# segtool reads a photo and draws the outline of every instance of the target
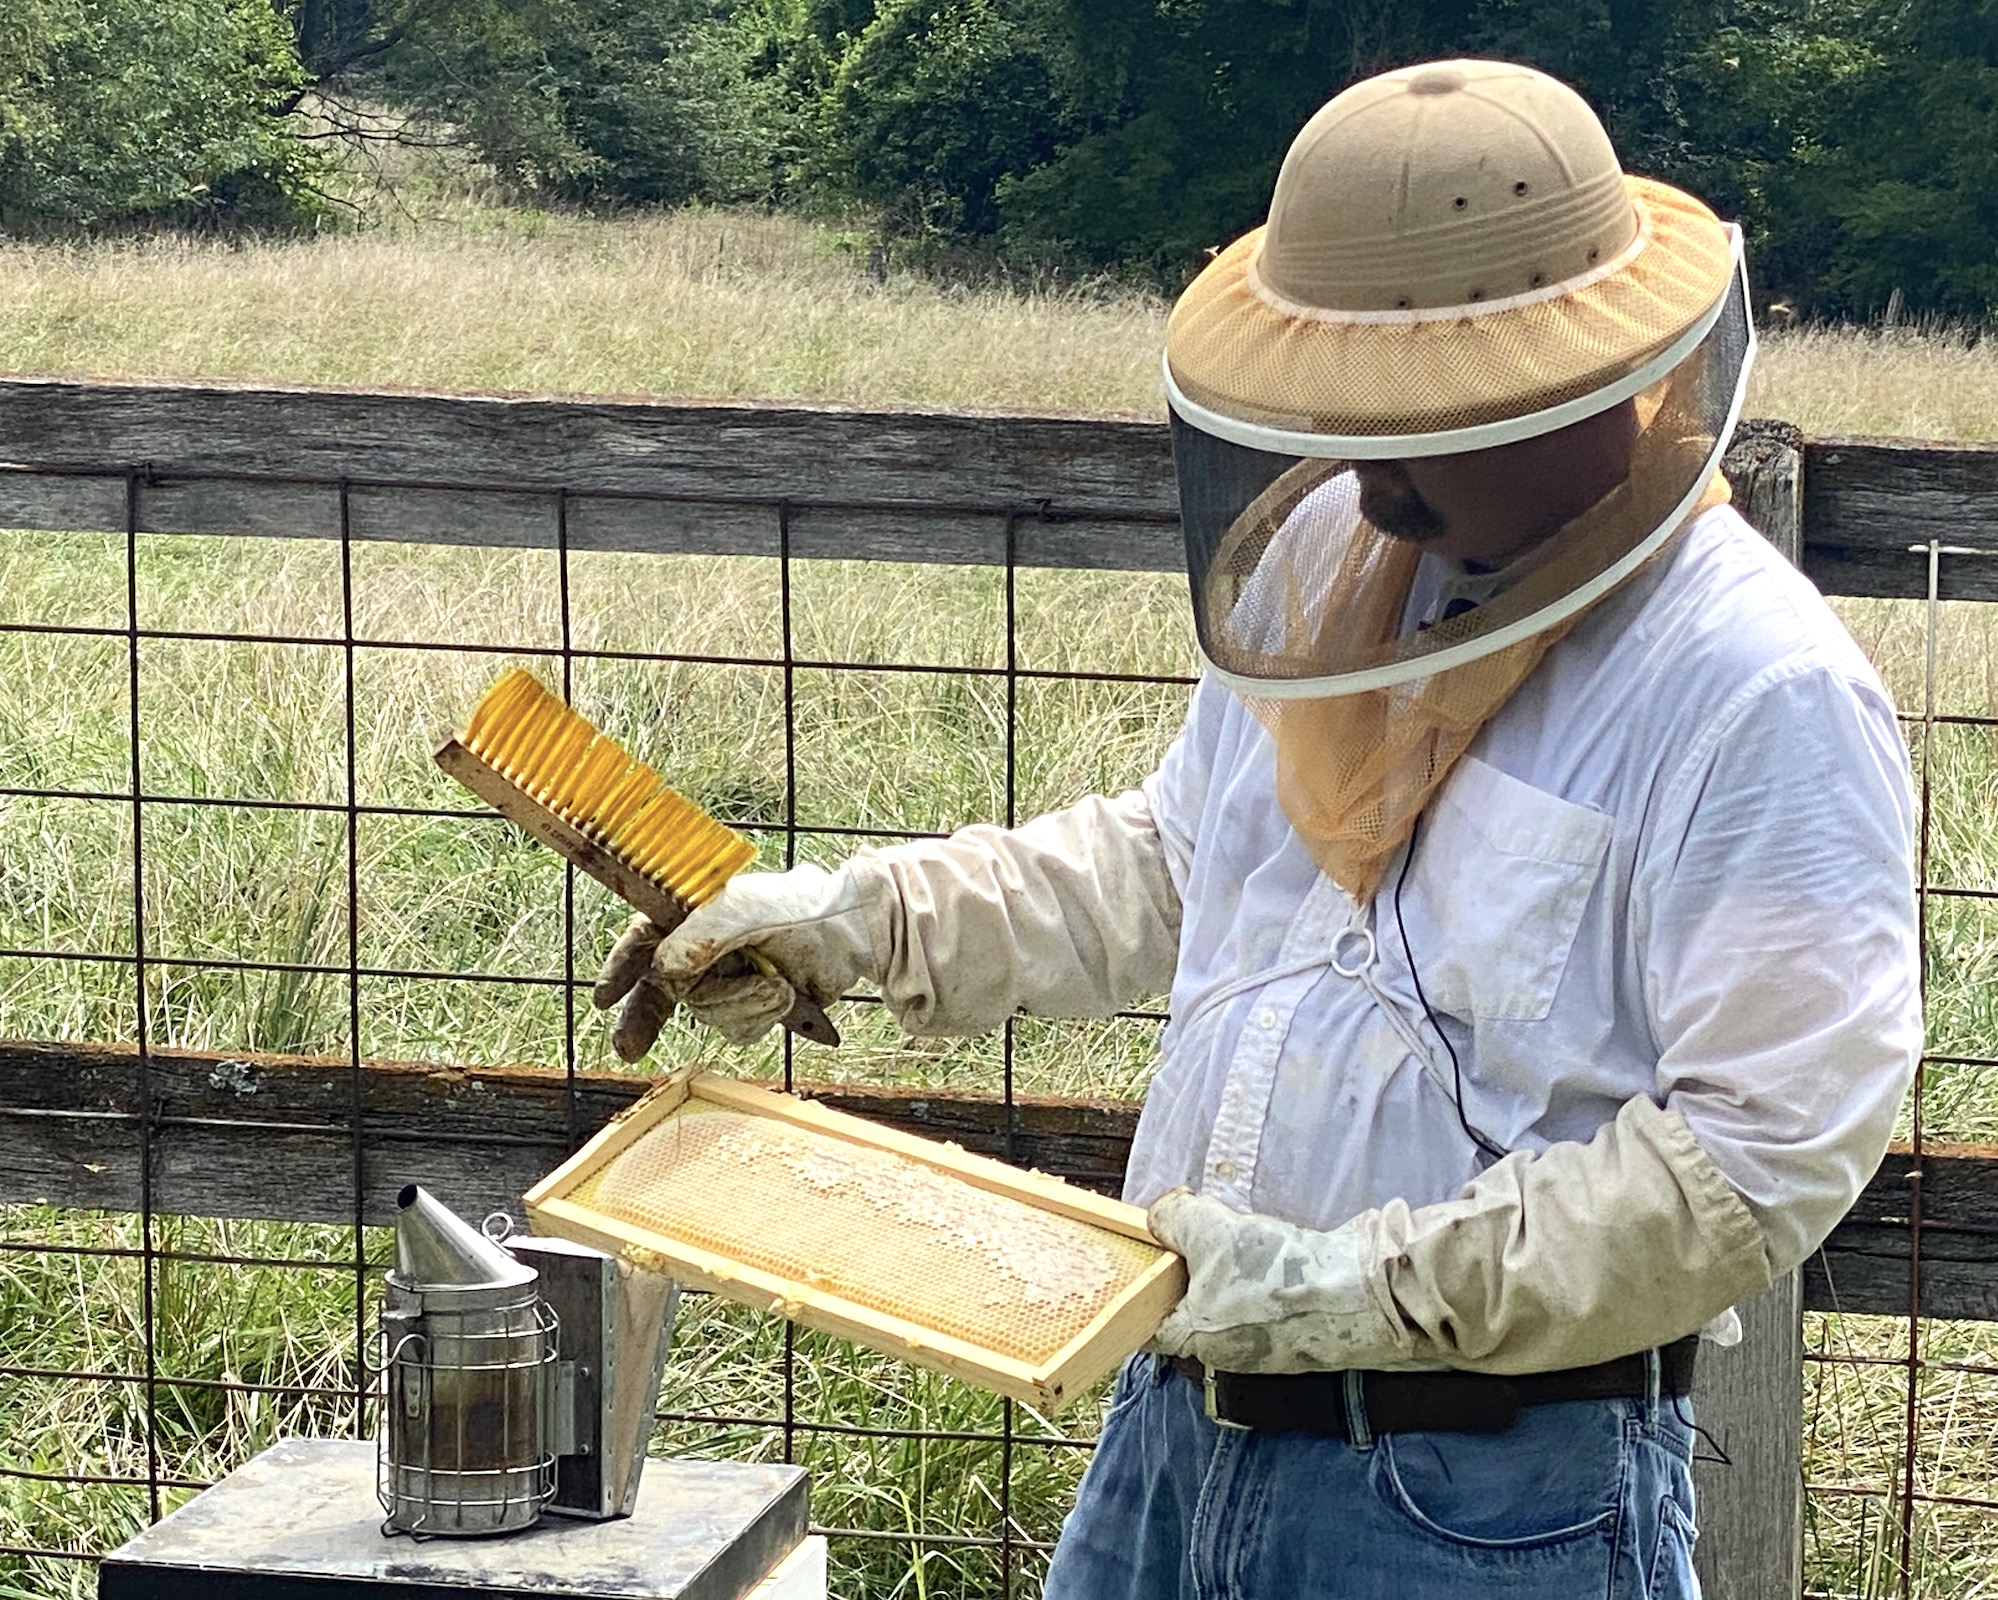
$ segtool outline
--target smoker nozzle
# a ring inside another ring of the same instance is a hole
[[[515,1259],[507,1250],[468,1224],[417,1184],[406,1185],[397,1195],[395,1274],[405,1287],[420,1291],[518,1288],[535,1282],[535,1269]]]

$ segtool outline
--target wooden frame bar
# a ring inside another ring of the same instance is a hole
[[[661,1230],[635,1225],[570,1198],[611,1161],[697,1102],[797,1129],[818,1137],[902,1157],[972,1187],[1139,1242],[1153,1244],[1141,1210],[1050,1178],[779,1094],[711,1074],[671,1078],[621,1114],[567,1162],[528,1191],[524,1204],[535,1229],[623,1255],[644,1268],[1030,1404],[1052,1415],[1145,1342],[1185,1290],[1184,1264],[1155,1243],[1152,1262],[1043,1362],[1031,1363],[674,1238]]]

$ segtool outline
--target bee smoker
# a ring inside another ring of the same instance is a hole
[[[630,1515],[652,1418],[677,1292],[667,1279],[635,1271],[612,1256],[564,1241],[511,1236],[503,1215],[476,1230],[417,1185],[399,1192],[395,1260],[381,1314],[382,1422],[378,1444],[377,1495],[387,1515],[386,1532],[475,1537],[531,1527],[545,1512],[596,1519]]]

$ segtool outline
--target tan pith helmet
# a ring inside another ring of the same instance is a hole
[[[1726,293],[1736,266],[1730,232],[1703,203],[1664,184],[1625,175],[1597,116],[1574,90],[1541,72],[1511,63],[1463,60],[1413,66],[1365,80],[1332,99],[1300,131],[1284,162],[1266,223],[1223,250],[1176,303],[1167,331],[1167,382],[1176,409],[1195,423],[1382,442],[1384,455],[1440,453],[1491,441],[1445,437],[1556,410],[1672,358]]]

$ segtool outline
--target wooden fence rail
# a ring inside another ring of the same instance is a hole
[[[388,1223],[397,1189],[416,1178],[468,1214],[518,1208],[520,1194],[569,1153],[565,1074],[535,1067],[479,1068],[431,1063],[369,1063],[356,1080],[347,1060],[157,1049],[150,1052],[152,1204],[161,1213],[345,1224],[353,1219],[355,1113],[358,1100],[367,1220]],[[136,1211],[140,1207],[138,1067],[130,1046],[0,1040],[0,1202]],[[1932,1317],[1998,1320],[1998,1151],[1929,1145],[1923,1151],[1922,1311]],[[1909,1153],[1893,1151],[1805,1274],[1804,1303],[1810,1309],[1905,1316],[1909,1308]],[[1120,1186],[1137,1115],[1135,1103],[1108,1099],[1019,1097],[1010,1115],[1016,1161],[1110,1193]],[[998,1156],[1006,1148],[1009,1112],[998,1097],[963,1090],[818,1083],[799,1091],[840,1109]],[[632,1074],[587,1072],[576,1077],[579,1125],[590,1132],[638,1097],[653,1080]]]
[[[306,537],[645,552],[1171,571],[1183,564],[1167,432],[1155,422],[630,401],[358,393],[250,386],[114,384],[0,379],[0,527]],[[163,1212],[350,1222],[358,1137],[366,1216],[383,1221],[387,1196],[414,1175],[472,1214],[505,1205],[567,1153],[573,1131],[568,1083],[560,1073],[163,1051],[149,1055],[150,1106],[141,1106],[136,1055],[116,1046],[0,1041],[0,1202],[136,1209],[144,1117],[152,1205]],[[1701,1573],[1714,1600],[1796,1596],[1800,1586],[1801,1308],[1908,1315],[1914,1283],[1925,1316],[1998,1320],[1998,1152],[1931,1145],[1892,1153],[1806,1271],[1750,1303],[1742,1351],[1705,1366],[1695,1404],[1734,1460],[1725,1470],[1702,1465]],[[1749,516],[1829,594],[1919,598],[1998,600],[1998,446],[1801,436],[1785,423],[1744,423],[1728,467]],[[942,1090],[815,1085],[810,1092],[841,1108],[1000,1153],[1086,1183],[1114,1188],[1128,1152],[1136,1108],[1121,1102],[997,1098]],[[644,1088],[638,1077],[586,1073],[575,1081],[575,1124],[593,1129]]]
[[[571,549],[769,555],[777,551],[776,506],[787,505],[793,556],[981,564],[1004,560],[1003,513],[1016,511],[1016,561],[1038,567],[1176,570],[1183,564],[1167,433],[1162,424],[1134,421],[653,402],[468,397],[240,387],[96,384],[0,380],[0,526],[98,530],[126,526],[126,470],[136,472],[140,531],[337,537],[344,485],[349,532],[358,539],[481,545],[553,545],[552,500],[565,497]],[[1827,593],[1924,597],[1927,568],[1908,553],[1934,539],[1959,552],[1998,555],[1998,445],[1834,438],[1802,441],[1803,568]],[[1942,571],[1942,599],[1998,599],[1998,561],[1951,560]]]

